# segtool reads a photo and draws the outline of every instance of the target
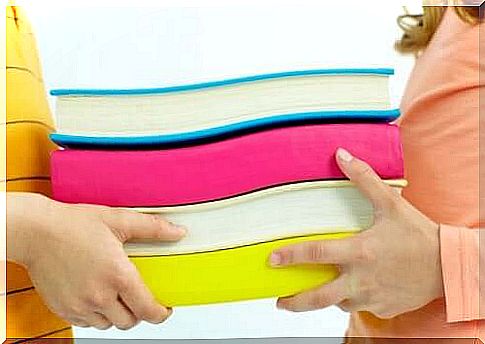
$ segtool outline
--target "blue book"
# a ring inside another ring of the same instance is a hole
[[[388,81],[393,69],[328,69],[295,71],[251,76],[203,83],[157,88],[135,89],[59,89],[50,91],[56,98],[56,112],[58,132],[51,135],[53,141],[63,146],[82,147],[128,147],[178,145],[191,144],[274,127],[324,122],[391,122],[399,116],[399,110],[390,108]]]

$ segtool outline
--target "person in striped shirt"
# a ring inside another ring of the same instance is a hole
[[[106,329],[112,326],[122,329],[129,329],[142,320],[160,324],[170,315],[171,310],[159,305],[143,283],[136,269],[123,252],[122,243],[129,239],[139,238],[166,241],[178,240],[184,235],[185,229],[167,222],[160,217],[98,206],[73,205],[61,204],[50,199],[49,155],[56,147],[47,137],[54,127],[46,98],[38,56],[31,26],[20,7],[8,6],[6,10],[7,52],[6,65],[6,132],[7,156],[6,175],[2,179],[3,188],[7,190],[7,286],[6,295],[7,317],[7,336],[8,340],[36,338],[72,338],[71,324]]]

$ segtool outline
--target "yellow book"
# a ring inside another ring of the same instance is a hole
[[[272,188],[220,201],[176,207],[150,208],[138,208],[137,211],[161,214],[170,221],[187,226],[188,230],[187,236],[178,243],[129,243],[124,247],[147,285],[161,304],[168,306],[192,305],[286,296],[317,287],[334,279],[338,274],[338,267],[327,265],[307,265],[273,268],[268,263],[271,253],[278,248],[292,244],[314,240],[334,240],[347,237],[373,224],[373,208],[369,201],[348,181],[321,181],[293,184]],[[389,180],[384,182],[399,191],[406,185],[406,180]]]
[[[234,248],[198,253],[163,256],[147,256],[129,257],[138,269],[143,279],[158,301],[165,306],[177,306],[194,305],[287,296],[316,287],[333,279],[338,275],[338,270],[335,266],[312,265],[273,268],[267,263],[272,250],[291,244],[314,240],[324,240],[339,239],[351,235],[350,233],[333,233],[291,238]]]

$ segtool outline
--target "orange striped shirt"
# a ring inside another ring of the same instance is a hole
[[[49,162],[50,152],[56,147],[48,140],[48,135],[53,129],[53,123],[47,101],[35,41],[30,24],[20,8],[16,6],[8,6],[6,12],[6,86],[6,150],[6,176],[1,177],[3,186],[7,191],[24,191],[50,195],[50,185]],[[25,269],[8,261],[7,266],[6,306],[7,310],[7,336],[9,340],[45,337],[72,337],[70,325],[50,312],[36,292]]]

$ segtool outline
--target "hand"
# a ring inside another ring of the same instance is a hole
[[[11,254],[8,258],[26,266],[35,287],[48,307],[55,313],[75,325],[85,327],[91,326],[104,330],[114,325],[120,329],[129,329],[142,320],[154,323],[161,323],[171,314],[171,310],[159,305],[144,284],[135,267],[129,260],[121,245],[128,240],[147,239],[162,241],[178,241],[185,233],[184,229],[176,226],[155,215],[142,214],[131,211],[91,205],[73,205],[58,203],[40,195],[24,193],[9,193],[7,215],[10,223],[7,227],[9,242],[12,241]]]
[[[333,281],[316,289],[278,300],[277,307],[293,311],[309,311],[336,304],[346,311],[368,311],[381,318],[390,318],[406,312],[418,309],[435,299],[443,296],[439,241],[439,225],[430,220],[399,195],[395,190],[383,183],[374,171],[364,162],[354,157],[347,151],[340,148],[337,152],[337,162],[342,170],[355,185],[374,205],[374,223],[372,227],[353,236],[343,239],[310,242],[284,247],[272,253],[270,263],[274,266],[281,266],[297,264],[336,264],[340,269],[340,276]]]

